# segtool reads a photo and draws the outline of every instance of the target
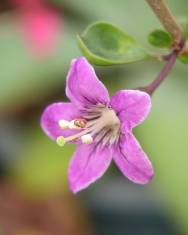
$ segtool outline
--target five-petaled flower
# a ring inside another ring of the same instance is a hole
[[[66,94],[71,102],[69,103],[60,102],[49,105],[44,111],[41,118],[41,127],[48,136],[54,140],[61,146],[67,143],[77,143],[77,148],[71,160],[68,172],[68,177],[71,189],[74,193],[85,188],[102,176],[107,169],[113,159],[116,164],[123,174],[135,183],[142,184],[148,183],[153,178],[153,169],[151,164],[146,155],[135,138],[132,133],[132,128],[141,123],[147,116],[151,107],[151,101],[150,97],[147,93],[137,90],[120,90],[110,99],[107,89],[97,77],[94,70],[85,58],[81,57],[73,60],[67,77],[66,86]]]

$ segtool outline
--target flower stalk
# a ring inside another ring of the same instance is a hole
[[[171,48],[170,49],[171,53],[162,57],[162,59],[167,62],[166,63],[165,65],[153,82],[148,85],[148,86],[140,88],[140,90],[142,90],[146,92],[150,95],[154,94],[153,93],[160,85],[165,79],[168,75],[172,69],[176,61],[178,55],[182,53],[182,51],[186,49],[184,48],[186,43],[183,37],[183,30],[181,26],[180,26],[170,10],[166,4],[164,0],[146,0],[146,1],[152,9],[154,13],[160,21],[161,23],[168,32],[172,35],[174,42]]]
[[[160,85],[165,79],[168,75],[172,69],[176,61],[177,56],[177,52],[172,52],[168,57],[168,59],[165,65],[153,82],[151,82],[148,86],[140,88],[140,90],[142,90],[146,92],[150,95],[152,95],[154,92]]]

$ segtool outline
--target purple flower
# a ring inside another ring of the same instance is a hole
[[[54,140],[61,146],[67,143],[77,143],[77,148],[69,165],[68,176],[71,190],[75,192],[85,188],[102,176],[107,169],[113,159],[116,164],[122,173],[133,182],[140,184],[146,184],[153,178],[153,169],[151,163],[135,138],[132,133],[132,128],[144,121],[150,111],[151,105],[150,96],[144,92],[136,90],[120,90],[110,99],[107,89],[98,79],[93,68],[84,57],[73,60],[67,77],[66,88],[66,94],[71,102],[69,103],[60,102],[49,105],[44,111],[41,118],[41,124],[42,128],[47,135]]]

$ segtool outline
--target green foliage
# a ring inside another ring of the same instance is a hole
[[[181,25],[183,29],[183,34],[185,38],[188,38],[188,20],[187,15],[186,17],[182,17],[179,21],[179,22]]]
[[[179,88],[177,88],[177,78],[182,75],[180,71],[175,69],[171,75],[171,81],[162,88],[157,91],[156,97],[153,98],[153,107],[152,112],[148,120],[143,125],[139,127],[139,136],[145,150],[148,154],[154,165],[155,171],[155,176],[153,182],[157,188],[163,192],[166,196],[165,200],[165,204],[169,209],[169,214],[173,214],[174,219],[180,224],[181,230],[187,229],[187,215],[188,209],[187,196],[188,192],[187,183],[188,174],[187,167],[188,163],[187,152],[187,138],[188,124],[187,126],[188,112],[187,106],[188,94],[186,91],[188,83],[186,81],[186,77],[182,78],[184,82],[179,83]],[[187,234],[186,230],[184,234]]]
[[[75,147],[71,145],[67,145],[62,148],[62,147],[57,146],[56,142],[53,141],[46,136],[45,135],[40,128],[37,122],[35,127],[33,125],[33,131],[26,136],[25,140],[24,147],[21,153],[22,159],[17,162],[13,167],[13,179],[16,184],[24,190],[27,194],[31,194],[33,196],[48,196],[49,194],[67,189],[67,173],[68,163],[71,157],[74,148]]]
[[[148,41],[152,46],[160,48],[168,48],[170,47],[172,43],[172,39],[171,35],[167,32],[163,30],[159,29],[152,31],[148,36]]]
[[[4,109],[9,109],[13,107],[25,105],[28,103],[36,102],[36,100],[41,98],[53,91],[59,84],[63,85],[68,66],[72,57],[77,56],[79,51],[76,46],[75,39],[71,30],[74,30],[75,24],[70,24],[67,31],[59,31],[57,43],[55,47],[54,53],[47,58],[38,58],[30,52],[24,40],[23,36],[14,24],[14,19],[11,15],[8,14],[4,15],[0,15],[1,26],[0,29],[0,62],[1,66],[0,93],[0,107]],[[35,95],[33,95],[33,91],[35,91]]]
[[[178,58],[182,63],[187,64],[188,64],[188,55],[184,54],[183,54],[179,56],[178,57]]]
[[[185,39],[187,40],[188,38],[188,21],[187,17],[184,17],[180,19],[179,22],[181,25],[183,29],[183,34]],[[178,57],[179,61],[183,63],[184,64],[188,64],[188,56],[187,54],[183,54],[179,56]]]
[[[146,59],[149,56],[143,48],[138,45],[136,41],[129,35],[116,26],[108,23],[102,22],[98,22],[91,25],[86,29],[82,35],[78,35],[77,40],[78,38],[78,44],[83,53],[85,57],[87,57],[90,62],[97,65],[107,65],[124,64],[142,60]]]

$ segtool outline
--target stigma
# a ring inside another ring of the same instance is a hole
[[[113,144],[118,142],[120,131],[120,121],[115,111],[111,108],[107,106],[101,104],[97,104],[81,110],[82,116],[70,121],[66,120],[59,120],[58,125],[60,129],[71,129],[76,130],[75,134],[67,137],[62,136],[58,136],[56,140],[59,146],[63,146],[67,143],[71,142],[80,141],[84,144],[92,144],[93,142],[98,143],[104,146]]]

